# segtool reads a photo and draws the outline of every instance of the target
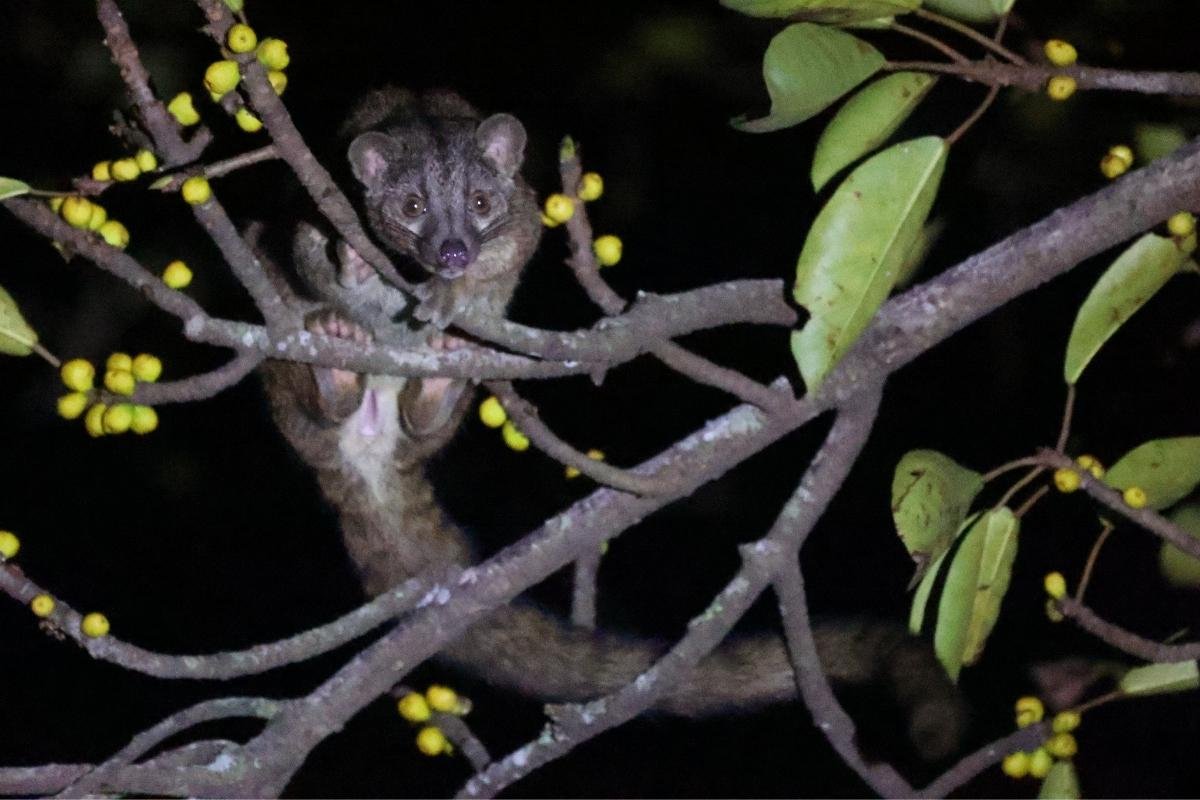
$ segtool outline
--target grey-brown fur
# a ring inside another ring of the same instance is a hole
[[[461,382],[436,379],[414,382],[276,362],[264,368],[264,380],[278,425],[293,447],[316,471],[323,494],[338,511],[346,548],[361,574],[365,591],[373,596],[427,569],[472,563],[472,549],[466,534],[443,513],[424,474],[424,464],[455,432],[470,399]],[[438,656],[446,661],[481,675],[499,685],[545,700],[587,700],[614,690],[633,679],[666,649],[658,643],[572,627],[540,609],[518,603],[497,610]],[[927,645],[894,624],[857,621],[817,627],[816,638],[821,661],[834,682],[885,684],[909,714],[910,735],[917,750],[930,759],[946,755],[960,740],[965,717],[961,700]],[[690,716],[748,710],[795,697],[796,687],[781,637],[754,637],[733,640],[699,664],[694,676],[662,700],[660,710]],[[386,332],[397,300],[352,253],[340,252],[338,274],[332,275],[324,240],[310,228],[301,227],[294,250],[310,285],[341,312],[313,314],[308,327],[332,335],[357,338]],[[472,303],[471,293],[481,293],[484,308],[502,315],[524,262],[512,264],[501,278],[465,275],[444,282],[455,309]],[[349,123],[353,131],[387,125],[391,138],[423,141],[412,126],[447,127],[446,120],[396,123],[391,93],[368,96]],[[527,233],[539,218],[528,189],[516,174],[511,207],[523,257],[527,259],[537,238]],[[426,114],[442,109],[453,118],[460,144],[471,139],[471,126],[480,118],[462,100],[443,93],[417,106]],[[378,228],[379,208],[369,217],[376,234],[387,241],[392,234]],[[413,96],[403,93],[401,119],[414,108]],[[412,331],[413,341],[425,341],[429,330]],[[377,426],[374,436],[363,439],[362,429]],[[424,156],[436,160],[444,150],[433,149]],[[398,238],[388,242],[397,250],[407,246]]]

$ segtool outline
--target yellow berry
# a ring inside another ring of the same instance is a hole
[[[82,392],[74,392],[60,396],[57,401],[57,413],[65,419],[72,420],[77,418],[82,414],[88,403],[88,395]]]
[[[541,220],[542,224],[546,227],[551,228],[557,227],[560,223],[553,219],[543,212],[541,215]]]
[[[131,373],[138,381],[151,383],[157,381],[162,372],[162,364],[160,359],[151,354],[143,353],[133,359],[130,366]]]
[[[149,172],[158,168],[158,161],[156,156],[151,150],[145,149],[141,149],[135,154],[134,159],[137,165],[142,172]]]
[[[252,133],[259,131],[263,126],[261,120],[245,107],[240,107],[235,115],[235,120],[238,126],[244,131]]]
[[[1167,222],[1168,231],[1174,236],[1180,238],[1186,237],[1190,235],[1195,231],[1196,225],[1196,218],[1190,213],[1186,211],[1180,211],[1170,217]]]
[[[60,213],[63,202],[65,198],[62,196],[57,196],[49,198],[48,204],[52,211],[57,214]]]
[[[106,404],[98,403],[91,406],[88,410],[85,417],[85,428],[89,434],[94,438],[104,436],[105,432],[103,422],[104,415],[108,408]]]
[[[158,425],[158,417],[154,408],[149,406],[141,405],[134,405],[132,408],[132,416],[130,425],[130,429],[136,434],[141,435],[147,434],[155,430]]]
[[[577,192],[579,198],[584,201],[593,201],[602,196],[604,187],[602,176],[595,172],[589,172],[582,175]]]
[[[603,267],[617,264],[622,257],[623,245],[622,240],[614,235],[604,235],[597,238],[593,243],[593,248],[598,264]]]
[[[124,182],[132,181],[138,178],[141,172],[136,160],[130,157],[113,160],[110,169],[111,176],[114,180]]]
[[[514,424],[510,419],[504,423],[501,431],[504,442],[513,450],[519,452],[527,450],[530,444],[528,437],[523,434]]]
[[[605,455],[600,449],[590,449],[586,454],[589,459],[597,461],[604,461]],[[577,477],[582,473],[576,468],[568,465],[565,469],[565,474],[568,479],[572,479]]]
[[[185,180],[181,188],[181,193],[185,201],[193,205],[200,205],[210,201],[212,194],[211,187],[207,179],[202,176],[194,176]]]
[[[1057,101],[1064,101],[1075,93],[1077,86],[1075,79],[1070,76],[1062,75],[1057,75],[1050,78],[1046,87],[1046,92],[1051,99]]]
[[[96,163],[92,169],[91,175],[94,180],[101,181],[107,181],[112,180],[111,171],[111,166],[112,162],[107,160]]]
[[[70,196],[64,199],[60,207],[60,213],[63,219],[70,225],[77,228],[86,228],[90,221],[92,213],[92,202],[86,198],[79,196]]]
[[[1050,598],[1057,600],[1065,597],[1067,589],[1065,578],[1060,572],[1055,571],[1046,574],[1044,578],[1044,588]]]
[[[42,593],[35,596],[30,603],[30,607],[35,616],[42,618],[47,618],[53,613],[56,604],[53,598],[47,594]]]
[[[1053,598],[1047,598],[1044,607],[1045,613],[1050,622],[1057,623],[1061,622],[1066,618]]]
[[[92,202],[92,213],[87,226],[89,230],[98,231],[107,221],[107,213],[105,208],[99,204]]]
[[[176,290],[184,288],[189,285],[192,279],[192,272],[182,260],[176,260],[169,263],[164,270],[162,277],[165,284],[169,287]]]
[[[195,109],[191,95],[187,92],[180,92],[168,104],[167,109],[181,126],[189,126],[198,123],[200,118],[198,113]]]
[[[240,80],[240,74],[238,64],[230,60],[221,60],[213,63],[206,69],[203,81],[206,89],[211,93],[218,96],[222,96],[235,88]]]
[[[443,732],[435,726],[426,726],[419,731],[416,740],[416,746],[421,753],[428,756],[435,756],[451,752],[451,747]]]
[[[503,425],[507,420],[507,414],[498,398],[494,396],[489,396],[479,405],[479,416],[484,425],[491,428],[497,428]]]
[[[1066,759],[1073,757],[1078,751],[1078,746],[1075,738],[1070,732],[1061,732],[1053,735],[1046,741],[1044,747],[1049,753],[1057,758]]]
[[[122,352],[113,352],[106,360],[105,367],[106,371],[128,371],[132,370],[133,360],[129,354]]]
[[[1123,499],[1126,504],[1132,508],[1136,509],[1140,509],[1146,506],[1148,499],[1145,490],[1137,486],[1131,486],[1123,491]]]
[[[557,193],[549,196],[546,200],[544,206],[545,215],[557,223],[564,223],[571,219],[575,210],[574,201],[565,194]]]
[[[115,394],[126,396],[132,395],[135,389],[136,383],[135,379],[131,372],[124,370],[111,369],[106,371],[104,378],[104,384],[106,389]]]
[[[434,710],[445,713],[453,713],[459,708],[460,704],[457,693],[449,687],[434,684],[428,687],[425,694],[429,706]]]
[[[1132,149],[1127,145],[1120,144],[1112,146],[1109,150],[1108,154],[1122,161],[1128,167],[1132,166],[1134,159],[1134,155]]]
[[[1058,468],[1053,475],[1053,480],[1056,487],[1061,493],[1070,493],[1075,491],[1081,486],[1081,477],[1077,472],[1069,468]]]
[[[232,26],[229,30],[226,37],[226,44],[232,52],[241,54],[249,52],[257,46],[258,40],[255,31],[248,25],[239,23]]]
[[[402,717],[410,722],[419,723],[429,720],[431,716],[430,708],[424,696],[416,692],[411,692],[401,697],[397,702],[397,710]]]
[[[1002,771],[1011,778],[1018,779],[1026,777],[1029,773],[1030,761],[1030,753],[1019,751],[1010,754],[1003,759],[1002,764]]]
[[[1053,758],[1049,752],[1044,748],[1039,748],[1031,755],[1029,766],[1029,774],[1033,777],[1040,779],[1046,777],[1053,765]]]
[[[128,244],[130,240],[130,234],[126,227],[118,221],[110,219],[100,225],[96,232],[111,246],[120,249],[124,249]]]
[[[1089,454],[1085,454],[1076,458],[1076,463],[1083,469],[1087,470],[1095,479],[1102,479],[1105,473],[1103,465],[1096,457]]]
[[[18,537],[10,531],[0,531],[0,556],[4,559],[11,559],[15,557],[19,551],[20,547],[20,542]]]
[[[96,612],[91,612],[83,617],[80,627],[81,632],[86,636],[93,638],[98,638],[107,635],[110,629],[110,624],[106,617],[102,613]]]
[[[108,407],[103,416],[102,423],[105,434],[122,434],[129,430],[133,419],[133,405],[122,403]]]
[[[1044,716],[1044,705],[1039,698],[1032,696],[1025,696],[1018,698],[1015,704],[1016,723],[1018,727],[1023,728],[1041,721]]]
[[[1072,65],[1076,62],[1078,55],[1075,47],[1068,42],[1060,39],[1052,39],[1045,42],[1044,51],[1047,58],[1054,66],[1064,67]]]
[[[1066,710],[1056,714],[1052,721],[1052,729],[1054,733],[1069,733],[1078,728],[1081,723],[1081,715],[1078,711],[1070,710]]]
[[[64,363],[59,371],[63,382],[66,387],[76,392],[86,392],[92,389],[95,376],[95,369],[91,363],[84,359],[73,359]]]
[[[270,38],[263,39],[258,46],[256,55],[259,61],[269,70],[285,70],[290,62],[287,45],[282,39]]]
[[[1099,167],[1103,175],[1107,178],[1111,180],[1121,176],[1128,170],[1129,166],[1126,162],[1121,159],[1114,156],[1110,153],[1105,155],[1101,160]]]
[[[282,95],[287,87],[288,79],[285,73],[280,70],[269,70],[266,77],[277,95]]]

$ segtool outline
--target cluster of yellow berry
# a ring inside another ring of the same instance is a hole
[[[521,432],[509,418],[499,399],[493,395],[485,399],[479,406],[479,416],[484,425],[490,428],[500,428],[502,437],[506,445],[516,452],[523,452],[529,448],[530,442],[527,436]]]
[[[92,612],[81,618],[80,628],[81,632],[88,637],[97,638],[106,635],[109,630],[109,623],[105,615],[98,612]],[[14,533],[4,530],[0,530],[0,562],[11,560],[16,556],[20,549],[21,544],[19,539]],[[39,593],[30,600],[30,607],[34,615],[42,619],[48,618],[54,612],[56,605],[54,600],[49,594]]]
[[[276,38],[267,38],[259,41],[257,34],[249,25],[239,23],[230,27],[226,35],[225,46],[230,55],[243,55],[253,51],[257,59],[267,70],[267,78],[277,95],[281,95],[286,88],[289,79],[284,71],[291,61],[286,42]],[[203,83],[213,102],[219,102],[237,87],[241,79],[241,67],[237,60],[227,58],[212,63],[206,68]],[[180,125],[189,126],[198,123],[200,118],[190,93],[182,92],[173,97],[166,107]],[[243,105],[239,105],[235,115],[235,120],[239,127],[247,132],[258,132],[262,127],[262,121]]]
[[[421,753],[428,756],[448,755],[453,752],[453,747],[441,729],[434,725],[427,725],[434,712],[438,712],[463,716],[470,711],[470,701],[461,697],[451,688],[436,684],[428,687],[424,694],[411,692],[398,699],[397,710],[402,717],[415,725],[422,725],[416,737],[416,746]]]
[[[1099,166],[1100,170],[1105,177],[1111,180],[1121,176],[1131,168],[1134,160],[1133,150],[1128,145],[1122,144],[1112,145],[1101,160]]]
[[[98,203],[83,196],[72,195],[64,197],[53,197],[49,202],[51,209],[61,216],[63,220],[73,227],[94,232],[110,245],[123,250],[130,241],[129,231],[121,222],[108,218],[105,208]]]
[[[1068,42],[1058,39],[1052,39],[1045,42],[1044,51],[1048,61],[1055,66],[1066,67],[1073,65],[1078,57],[1076,48]],[[1048,81],[1046,87],[1047,95],[1052,99],[1058,101],[1066,100],[1076,91],[1077,85],[1075,79],[1068,75],[1054,75]]]
[[[93,365],[85,359],[72,359],[61,366],[61,375],[64,385],[72,391],[57,400],[58,414],[66,419],[76,419],[86,410],[85,427],[92,437],[124,433],[131,430],[139,435],[149,433],[158,428],[157,412],[150,406],[122,403],[108,404],[100,402],[91,403],[96,371]],[[161,376],[162,362],[155,356],[143,353],[135,357],[119,352],[113,354],[107,359],[103,381],[105,389],[115,395],[132,396],[138,382],[153,383]]]
[[[587,451],[586,455],[590,459],[597,461],[602,461],[606,458],[604,452],[594,448]],[[577,477],[582,473],[576,467],[570,466],[566,466],[564,472],[566,479],[573,479]]]
[[[128,182],[136,180],[144,173],[152,172],[158,168],[158,159],[152,151],[145,149],[141,149],[133,156],[110,160],[100,161],[93,166],[91,176],[94,180],[106,182],[112,181],[121,182]]]
[[[1076,470],[1069,468],[1058,468],[1053,475],[1053,481],[1057,489],[1063,493],[1070,493],[1080,489],[1082,478]],[[1122,491],[1123,501],[1132,508],[1137,509],[1145,507],[1148,501],[1148,497],[1144,489],[1138,486],[1131,486]],[[1098,480],[1104,478],[1105,470],[1100,461],[1091,455],[1082,455],[1075,460],[1079,468],[1086,471]]]
[[[543,208],[542,221],[546,227],[555,227],[568,221],[574,216],[575,200],[566,194],[557,193],[549,196],[546,200]],[[593,243],[593,250],[600,267],[616,265],[622,257],[623,243],[619,237],[610,234],[597,237]],[[576,194],[578,199],[585,202],[594,201],[602,196],[604,189],[603,178],[596,171],[582,174]]]
[[[1072,732],[1081,724],[1081,714],[1073,709],[1057,713],[1051,724],[1053,734],[1035,752],[1015,752],[1005,757],[1002,763],[1003,772],[1013,778],[1018,779],[1028,776],[1043,778],[1049,773],[1055,759],[1067,760],[1073,757],[1078,751],[1077,742]],[[1021,728],[1041,722],[1044,716],[1044,706],[1038,697],[1027,696],[1017,699],[1015,706],[1016,725]]]

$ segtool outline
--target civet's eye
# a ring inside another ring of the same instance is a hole
[[[469,203],[470,209],[477,214],[485,214],[489,212],[491,208],[491,202],[487,195],[483,192],[476,192],[472,194]]]
[[[425,212],[427,207],[425,202],[419,195],[411,194],[404,199],[402,206],[402,211],[404,215],[410,218],[417,218]]]

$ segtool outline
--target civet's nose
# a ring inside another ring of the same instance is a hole
[[[455,277],[463,271],[470,261],[469,251],[465,243],[457,239],[451,239],[443,243],[439,249],[438,257],[439,263],[444,269],[440,271],[450,277]]]

